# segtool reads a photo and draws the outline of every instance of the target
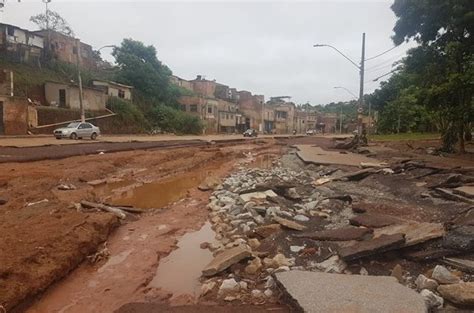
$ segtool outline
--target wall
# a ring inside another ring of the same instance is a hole
[[[212,81],[204,80],[195,80],[191,81],[193,85],[193,90],[198,94],[207,97],[214,97],[215,93],[216,86],[216,82]]]
[[[256,98],[252,97],[248,98],[245,95],[239,99],[239,110],[244,116],[250,120],[250,124],[247,126],[256,130],[260,130],[259,129],[262,119],[262,106],[263,104],[259,102]]]
[[[235,115],[237,115],[233,112],[226,112],[220,111],[219,114],[219,126],[230,127],[235,127],[236,125],[236,119]]]
[[[26,98],[14,97],[0,96],[0,102],[3,102],[3,126],[5,135],[23,135],[27,134],[28,128],[28,102]]]
[[[171,76],[170,81],[173,84],[182,88],[186,89],[190,91],[194,91],[192,82],[188,81],[176,76]]]
[[[43,37],[23,29],[11,25],[1,24],[0,22],[0,53],[9,59],[14,62],[36,62],[40,59],[44,45],[44,41]],[[9,35],[12,31],[14,35]]]
[[[95,88],[103,90],[108,96],[119,97],[119,91],[123,91],[124,95],[123,99],[127,100],[131,100],[131,88],[110,82],[100,81],[93,81],[92,83],[94,87]]]
[[[80,109],[79,88],[75,86],[67,85],[59,83],[51,82],[47,82],[45,85],[45,96],[47,104],[51,106],[59,106],[59,89],[66,89],[66,102],[65,106],[72,109]],[[85,110],[96,111],[105,111],[106,105],[107,95],[102,91],[89,88],[83,88],[83,102]]]

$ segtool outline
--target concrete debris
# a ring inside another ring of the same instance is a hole
[[[469,273],[474,274],[474,261],[465,259],[455,258],[445,258],[443,261],[445,264],[459,269],[462,271]]]
[[[49,200],[47,199],[42,199],[42,200],[34,202],[27,203],[26,207],[27,206],[28,207],[40,204],[49,202]]]
[[[240,289],[240,285],[235,279],[231,278],[230,279],[226,279],[222,281],[221,285],[218,291],[218,294],[221,295],[230,293],[234,292],[238,292]]]
[[[435,280],[427,278],[425,275],[421,274],[420,274],[415,281],[415,284],[418,290],[422,290],[425,289],[433,291],[435,291],[439,285]]]
[[[455,304],[472,308],[474,308],[474,282],[470,282],[466,283],[462,283],[446,285],[439,286],[437,290],[443,298]]]
[[[368,235],[372,234],[372,230],[367,228],[361,227],[347,227],[343,228],[333,229],[328,230],[318,231],[310,233],[298,234],[294,237],[308,238],[316,240],[327,241],[340,241],[361,240]]]
[[[272,190],[266,190],[268,191],[260,192],[255,192],[243,194],[240,195],[240,199],[244,202],[247,202],[252,200],[253,199],[265,199],[268,197],[277,197],[278,195]]]
[[[364,213],[366,214],[359,215],[354,217],[349,220],[350,224],[356,226],[362,226],[370,228],[378,228],[395,224],[400,223],[399,219],[392,216],[372,213]]]
[[[465,197],[468,198],[474,199],[474,186],[469,186],[465,185],[467,186],[463,186],[455,188],[453,191],[455,193]]]
[[[58,185],[57,189],[59,190],[66,191],[71,190],[75,190],[77,189],[75,185],[71,184],[62,184]]]
[[[327,273],[343,273],[346,268],[347,268],[347,264],[336,255],[334,255],[323,261],[324,262],[314,264],[311,268],[315,268],[319,270],[323,271]]]
[[[206,295],[207,294],[211,291],[213,290],[217,283],[215,281],[212,281],[205,283],[201,285],[201,289],[200,294],[201,297]]]
[[[264,238],[268,237],[273,234],[276,233],[280,232],[281,230],[282,229],[280,224],[270,224],[268,225],[260,226],[255,228],[254,231],[256,234]]]
[[[442,308],[444,303],[444,299],[431,291],[427,289],[423,289],[420,293],[424,300],[426,305],[429,310]]]
[[[443,266],[439,265],[437,265],[434,269],[431,278],[435,280],[440,284],[452,284],[459,283],[460,279],[456,276],[451,273],[448,269]]]
[[[393,277],[333,274],[303,271],[291,271],[274,274],[280,288],[289,299],[293,299],[291,306],[295,311],[313,313],[344,312],[407,313],[414,313],[427,312],[423,297],[414,291],[401,285]]]
[[[338,253],[340,257],[346,261],[352,261],[361,258],[382,253],[388,251],[400,248],[404,245],[405,239],[403,234],[396,234],[392,235],[381,235],[380,237],[369,240],[363,241],[358,242],[352,245],[347,247],[339,248]]]
[[[216,274],[224,270],[234,264],[242,260],[251,256],[251,252],[247,248],[243,246],[238,246],[224,251],[219,254],[204,268],[202,272],[204,276],[211,276]]]
[[[384,227],[374,230],[374,239],[384,234],[389,235],[400,233],[405,234],[405,246],[410,246],[425,242],[429,240],[442,237],[446,233],[442,224],[432,223],[420,223],[410,222],[405,224],[393,225]]]
[[[294,230],[302,231],[302,230],[306,229],[306,227],[302,225],[292,221],[276,216],[274,216],[273,219],[274,221],[287,228]]]
[[[299,214],[299,215],[294,216],[294,220],[301,222],[305,222],[309,221],[309,218],[307,216]]]

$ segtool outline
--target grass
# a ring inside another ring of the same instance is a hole
[[[429,140],[440,139],[440,134],[438,133],[401,133],[397,134],[384,134],[370,135],[369,138],[370,140],[381,141],[393,141],[414,140]]]

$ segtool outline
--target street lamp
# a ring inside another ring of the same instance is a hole
[[[342,89],[344,90],[353,96],[355,100],[356,99],[357,101],[357,97],[353,92],[346,88],[341,86],[337,86],[332,88],[338,89]]]
[[[362,46],[361,61],[359,65],[335,47],[331,45],[327,44],[314,44],[313,47],[328,47],[334,50],[346,59],[352,64],[359,70],[360,80],[359,100],[358,107],[358,131],[359,137],[362,133],[362,116],[361,118],[363,104],[364,88],[364,78],[365,56],[365,32],[362,35]]]

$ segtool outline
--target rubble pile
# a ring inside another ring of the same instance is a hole
[[[329,184],[319,185],[314,183],[329,173],[326,167],[309,167],[296,171],[283,166],[280,161],[274,161],[273,167],[267,169],[251,168],[241,168],[215,188],[209,200],[210,220],[216,235],[216,241],[202,245],[212,251],[215,258],[203,271],[202,296],[216,295],[220,299],[228,301],[238,300],[244,302],[260,303],[276,300],[275,274],[295,270],[343,274],[376,275],[391,275],[401,283],[418,291],[429,308],[442,307],[446,298],[451,304],[466,306],[473,305],[474,297],[474,283],[464,282],[472,279],[467,269],[471,264],[460,258],[466,269],[454,272],[438,264],[425,272],[410,272],[399,264],[383,273],[372,270],[370,266],[379,262],[379,258],[387,253],[394,252],[413,262],[434,242],[444,247],[444,254],[440,254],[438,258],[454,254],[464,254],[471,251],[474,238],[470,229],[455,228],[447,231],[445,225],[437,223],[423,223],[405,220],[401,217],[367,212],[357,197],[329,188]],[[453,258],[449,266],[454,266],[457,260]]]

